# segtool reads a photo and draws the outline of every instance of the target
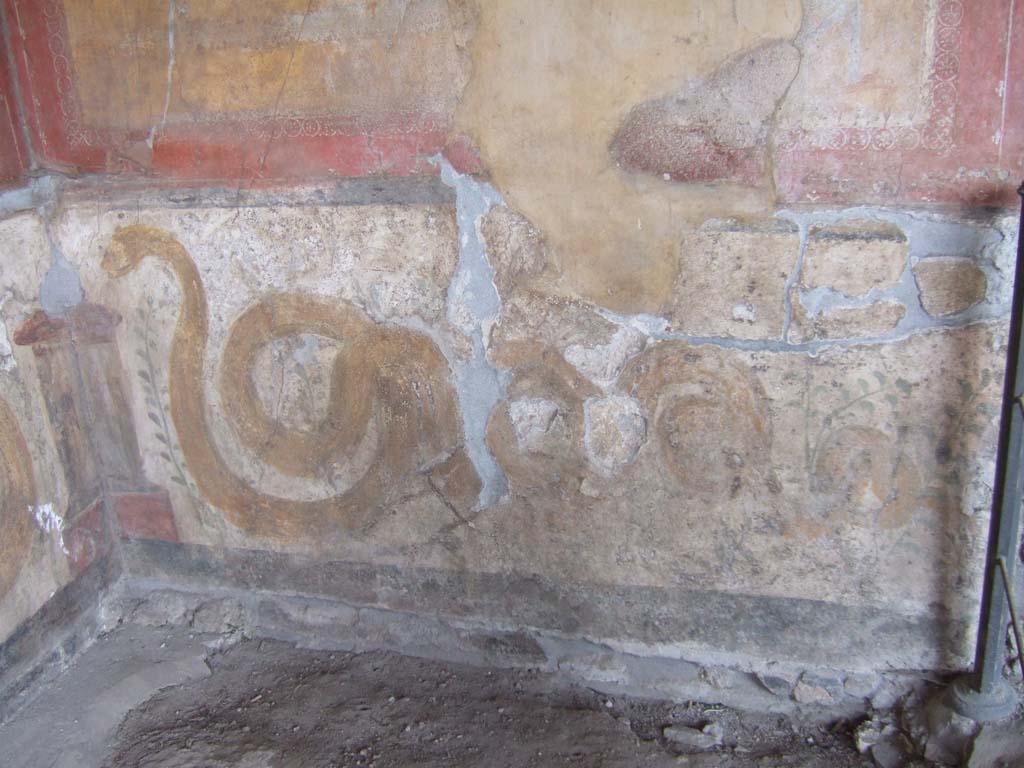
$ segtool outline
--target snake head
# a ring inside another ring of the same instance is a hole
[[[143,256],[147,251],[145,246],[149,228],[135,225],[120,228],[115,232],[101,259],[101,268],[112,278],[119,278],[133,271],[139,264]]]

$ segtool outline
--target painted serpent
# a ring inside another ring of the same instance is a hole
[[[211,436],[204,385],[204,357],[208,339],[208,305],[199,272],[185,247],[169,232],[145,225],[131,225],[116,230],[102,259],[102,267],[113,279],[129,274],[150,256],[163,262],[175,274],[181,290],[181,305],[171,345],[169,387],[170,411],[188,468],[206,501],[220,510],[230,522],[249,533],[276,538],[318,539],[334,530],[368,529],[389,504],[420,487],[424,492],[444,486],[447,503],[468,509],[476,499],[480,481],[461,447],[461,423],[456,398],[448,382],[448,363],[427,336],[402,328],[376,324],[351,304],[302,293],[276,293],[249,306],[232,324],[225,343],[218,385],[224,411],[238,439],[264,461],[290,476],[316,477],[327,462],[350,461],[369,434],[375,435],[374,453],[367,469],[350,487],[327,499],[297,500],[262,493],[235,474],[225,462]],[[343,343],[333,367],[326,415],[312,431],[290,430],[266,415],[249,372],[260,349],[273,340],[297,333],[314,333]]]
[[[32,463],[28,447],[15,415],[7,402],[0,398],[0,599],[4,596],[13,584],[29,553],[32,538],[31,513],[37,501]]]

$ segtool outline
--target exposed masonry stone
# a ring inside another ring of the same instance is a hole
[[[872,290],[892,287],[898,282],[904,270],[909,252],[908,238],[899,228],[891,224],[874,220],[851,220],[839,223],[812,225],[809,231],[801,276],[801,286],[810,289],[820,287],[829,288],[849,296],[862,296]]]
[[[647,427],[640,403],[631,397],[611,396],[602,398],[591,398],[584,403],[586,424],[585,441],[588,456],[593,463],[605,470],[613,470],[632,462],[646,439]]]
[[[611,386],[618,377],[628,359],[642,351],[646,342],[644,335],[632,328],[620,327],[606,344],[587,345],[573,344],[566,348],[564,355],[565,359],[587,378],[603,387]]]
[[[843,682],[839,678],[810,672],[804,672],[793,688],[793,697],[797,702],[805,704],[832,704],[840,700],[843,695]]]
[[[809,315],[798,295],[793,302],[793,316],[790,331],[790,340],[798,343],[822,339],[840,339],[862,337],[876,337],[883,336],[894,331],[906,314],[906,307],[898,301],[884,300],[863,306],[855,307],[836,306],[824,309],[816,315]]]
[[[785,319],[784,295],[787,282],[799,253],[800,241],[798,228],[792,222],[773,219],[751,223],[715,219],[683,237],[679,271],[667,313],[674,331],[695,335],[731,337],[742,339],[778,339],[781,335]]]
[[[523,216],[504,205],[495,205],[480,219],[480,231],[486,246],[487,256],[494,269],[494,282],[502,299],[507,300],[514,290],[528,284],[549,269],[550,257],[540,232]]]
[[[681,725],[664,727],[663,732],[664,739],[687,750],[702,751],[710,750],[721,745],[724,737],[724,731],[720,723],[710,723],[701,729],[693,728]]]
[[[793,681],[781,676],[769,673],[759,673],[755,676],[764,688],[776,696],[789,697],[793,689]]]
[[[545,442],[554,431],[565,430],[564,421],[558,420],[559,412],[557,403],[549,400],[537,398],[522,398],[509,403],[509,417],[514,429],[520,450],[526,452],[537,452],[543,449]]]
[[[923,259],[914,266],[913,271],[920,293],[921,303],[927,313],[934,317],[943,317],[959,313],[968,309],[984,300],[987,292],[988,282],[984,271],[971,260],[965,258],[944,257]]]
[[[714,664],[699,665],[685,659],[638,655],[611,649],[606,645],[585,640],[566,639],[527,628],[513,632],[484,623],[358,606],[349,603],[274,592],[255,593],[246,591],[190,592],[160,584],[131,580],[116,587],[103,602],[103,625],[108,628],[123,622],[143,626],[188,626],[198,630],[279,639],[309,648],[358,651],[384,649],[447,660],[504,667],[555,670],[582,685],[608,692],[643,689],[677,700],[712,700],[729,706],[787,712],[796,707],[788,688],[803,670],[768,665],[772,670],[756,673]],[[897,695],[904,693],[915,683],[913,678],[885,680]],[[761,687],[770,674],[784,683],[778,692]],[[840,703],[860,707],[864,702],[849,694]],[[804,676],[815,678],[829,675],[819,669]],[[711,681],[728,680],[728,684],[713,685]]]

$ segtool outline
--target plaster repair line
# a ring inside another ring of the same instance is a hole
[[[473,352],[469,359],[453,361],[458,396],[462,413],[466,450],[481,480],[481,489],[475,509],[484,509],[497,503],[507,492],[507,478],[486,445],[486,428],[490,413],[505,396],[505,384],[498,370],[487,361],[484,340],[500,310],[501,302],[494,280],[494,271],[487,259],[486,248],[478,229],[478,221],[495,205],[504,204],[500,193],[490,185],[458,172],[439,154],[428,160],[440,169],[442,182],[455,191],[457,220],[459,232],[459,262],[447,294],[447,313],[449,322],[471,339]]]
[[[793,314],[793,305],[792,301],[793,291],[799,283],[804,263],[808,239],[809,226],[803,221],[795,221],[799,229],[799,245],[798,254],[792,272],[784,284],[783,291],[784,318],[781,339],[784,344],[788,343]]]

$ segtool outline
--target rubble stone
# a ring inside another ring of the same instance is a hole
[[[521,450],[525,452],[534,452],[542,449],[545,441],[552,429],[557,429],[556,420],[559,412],[557,403],[548,400],[536,398],[522,398],[509,403],[509,417],[514,429],[518,444]]]
[[[985,299],[988,283],[985,273],[973,261],[963,258],[926,258],[914,265],[913,271],[920,293],[921,303],[927,313],[934,317],[944,317],[964,311],[979,303]]]
[[[585,442],[589,458],[598,466],[609,471],[631,463],[646,439],[647,427],[640,405],[635,399],[619,396],[588,399],[584,405],[586,426]]]
[[[808,672],[804,672],[793,688],[793,698],[800,703],[811,704],[832,704],[838,701],[842,695],[842,681],[837,678]]]
[[[724,731],[719,723],[710,723],[699,729],[680,725],[663,728],[663,735],[667,741],[678,747],[686,750],[701,751],[711,750],[721,745],[724,737]]]

